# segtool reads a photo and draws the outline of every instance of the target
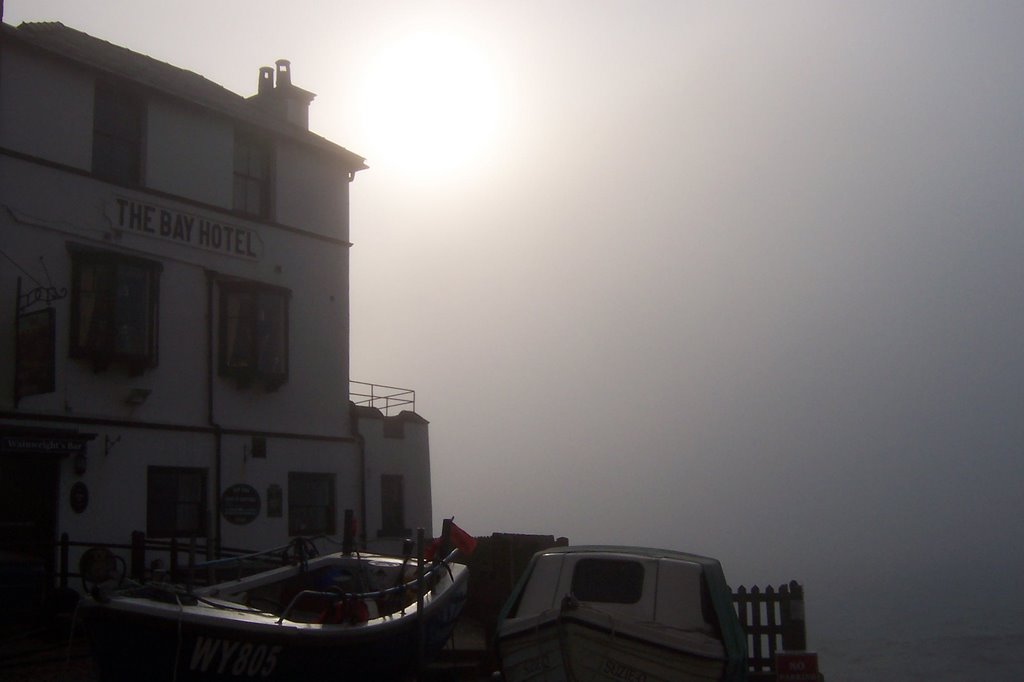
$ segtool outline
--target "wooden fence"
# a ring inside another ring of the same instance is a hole
[[[733,600],[741,626],[747,634],[748,662],[752,680],[758,680],[761,674],[774,676],[775,667],[775,654],[779,651],[798,651],[806,649],[806,630],[803,587],[794,580],[776,588],[769,586],[763,590],[754,585],[749,590],[741,585],[733,594]]]

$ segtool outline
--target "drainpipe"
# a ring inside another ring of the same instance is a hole
[[[359,494],[360,518],[359,531],[362,547],[365,551],[367,545],[366,486],[366,448],[364,436],[360,433],[358,423],[358,413],[354,404],[349,400],[351,432],[357,446],[359,462],[359,479],[360,483]]]
[[[213,558],[220,558],[221,530],[220,492],[222,487],[222,434],[221,427],[215,418],[214,403],[214,335],[213,330],[214,296],[216,273],[207,269],[207,387],[208,423],[213,429],[215,445],[214,480],[214,498],[213,502],[214,520],[213,526],[214,554]]]

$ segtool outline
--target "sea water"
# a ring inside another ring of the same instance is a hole
[[[959,591],[935,591],[931,595],[909,594],[871,602],[867,608],[850,600],[832,605],[833,609],[814,614],[816,618],[808,623],[808,645],[819,654],[819,668],[828,682],[925,682],[1024,682],[1024,596],[1016,591],[984,594],[976,587],[966,586]]]
[[[943,635],[916,637],[895,637],[823,639],[812,647],[819,653],[819,668],[827,682],[884,682],[890,680],[904,682],[975,682],[1017,682],[1024,679],[1024,634],[981,634],[977,635]]]

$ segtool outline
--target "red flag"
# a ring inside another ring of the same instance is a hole
[[[448,521],[449,531],[448,544],[457,548],[460,552],[462,558],[469,558],[475,550],[478,541],[472,536],[456,525],[453,521]],[[424,550],[424,559],[428,561],[433,560],[435,555],[441,548],[444,538],[442,537],[433,540]]]
[[[458,548],[464,558],[469,558],[474,552],[477,545],[477,540],[472,536],[459,527],[454,522],[450,522],[450,540],[454,546]]]

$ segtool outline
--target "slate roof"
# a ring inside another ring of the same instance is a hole
[[[26,23],[15,28],[7,24],[2,24],[2,35],[5,40],[13,38],[40,50],[100,72],[131,81],[146,89],[158,91],[169,96],[191,102],[199,106],[242,121],[271,133],[332,153],[346,162],[353,171],[366,168],[364,158],[322,137],[273,115],[247,99],[197,74],[89,35],[58,22]]]

